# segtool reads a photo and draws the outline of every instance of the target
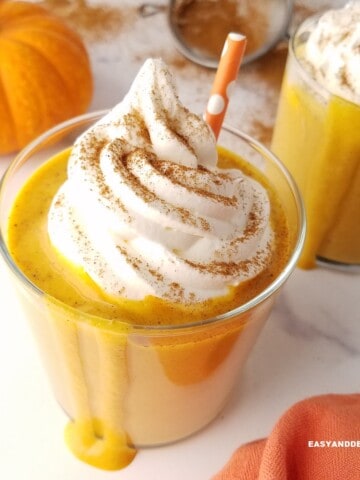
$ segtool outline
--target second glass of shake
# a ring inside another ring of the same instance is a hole
[[[360,41],[360,2],[351,2],[342,9],[334,10],[306,19],[290,41],[288,59],[282,89],[272,144],[272,149],[289,169],[300,187],[305,203],[307,218],[307,236],[299,264],[303,268],[313,268],[319,260],[329,265],[360,271]]]

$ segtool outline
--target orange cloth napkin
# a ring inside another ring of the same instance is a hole
[[[214,476],[212,480],[360,480],[360,394],[337,395],[330,394],[311,398],[300,402],[291,407],[279,420],[268,438],[255,441],[239,448],[220,472]],[[329,446],[318,447],[316,442],[332,442]],[[340,442],[345,442],[342,447]]]

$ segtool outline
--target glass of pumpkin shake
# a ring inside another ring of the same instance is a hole
[[[110,112],[92,113],[66,122],[40,137],[19,154],[4,177],[0,193],[1,249],[34,332],[57,399],[70,418],[65,434],[66,442],[77,457],[90,464],[105,469],[122,468],[132,460],[137,448],[173,442],[191,434],[208,424],[222,409],[272,307],[276,293],[292,271],[299,256],[304,236],[304,222],[300,196],[289,174],[271,153],[251,138],[228,127],[223,128],[218,148],[209,126],[180,103],[170,73],[162,61],[150,59],[144,64],[125,99]]]
[[[303,268],[313,268],[317,261],[326,261],[327,265],[360,271],[360,69],[360,2],[349,2],[344,8],[327,12],[307,19],[298,29],[290,42],[288,59],[280,99],[272,144],[272,149],[290,170],[299,186],[304,199],[307,217],[307,236],[299,264]]]

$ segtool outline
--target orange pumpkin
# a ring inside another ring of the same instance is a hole
[[[21,148],[38,135],[57,123],[86,111],[91,100],[93,87],[92,76],[89,59],[84,45],[79,36],[60,19],[38,5],[19,1],[0,1],[0,154],[12,152]]]

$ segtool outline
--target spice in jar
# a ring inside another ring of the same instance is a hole
[[[267,40],[269,27],[268,12],[260,7],[262,3],[252,0],[176,0],[171,13],[171,20],[186,45],[193,50],[208,57],[219,58],[228,32],[236,32],[244,34],[247,38],[247,55],[259,49]]]

